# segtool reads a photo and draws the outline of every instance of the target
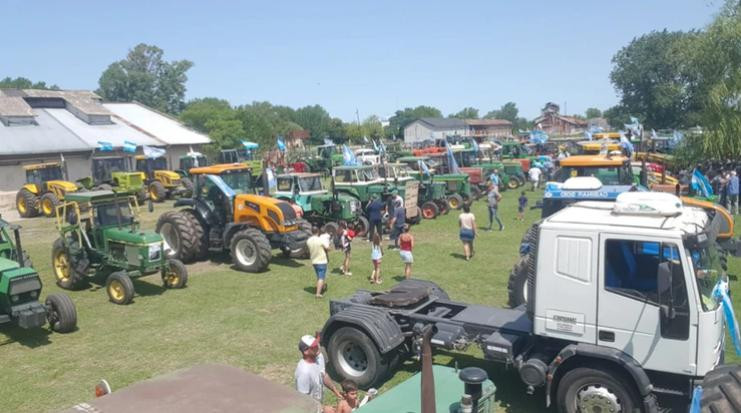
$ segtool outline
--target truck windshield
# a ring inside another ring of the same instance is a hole
[[[721,278],[724,274],[720,261],[720,254],[714,242],[706,247],[686,251],[692,262],[696,280],[701,298],[702,306],[705,311],[713,311],[718,308],[719,302],[713,296],[713,290]]]
[[[299,179],[299,183],[301,191],[305,192],[314,191],[320,191],[323,189],[322,186],[321,181],[319,176],[312,176],[308,177],[303,177]]]
[[[224,183],[228,186],[237,194],[241,194],[252,193],[252,186],[251,175],[249,171],[246,170],[244,171],[227,173],[220,176]]]

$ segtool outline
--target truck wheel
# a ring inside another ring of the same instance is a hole
[[[575,368],[564,375],[559,382],[557,392],[557,404],[559,412],[566,413],[589,412],[632,412],[641,407],[641,400],[636,390],[623,376],[610,369],[604,370],[598,370],[590,368]]]
[[[19,213],[22,217],[27,218],[33,217],[38,214],[38,210],[36,206],[38,201],[38,197],[26,189],[23,188],[18,191],[16,198],[16,206]]]
[[[52,217],[56,216],[56,208],[60,203],[56,195],[50,192],[47,192],[41,196],[40,201],[40,209],[45,217]]]
[[[461,208],[463,204],[463,199],[461,195],[457,194],[452,194],[447,197],[447,202],[450,209],[457,210]]]
[[[527,303],[528,297],[527,285],[528,279],[528,264],[527,266],[528,255],[520,257],[520,258],[511,271],[508,282],[508,305],[512,308],[514,308]]]
[[[54,242],[52,249],[52,265],[57,285],[63,289],[72,290],[79,289],[85,285],[85,274],[81,273],[75,268],[72,258],[64,244],[63,239],[59,238]]]
[[[45,304],[47,313],[46,316],[51,329],[56,332],[61,333],[68,333],[76,329],[77,321],[77,315],[75,306],[72,300],[66,294],[57,293],[48,295]]]
[[[185,209],[180,212],[188,220],[195,235],[196,245],[194,248],[195,253],[194,258],[196,260],[204,260],[208,255],[209,242],[204,227],[196,216],[196,211],[192,209]]]
[[[188,277],[188,273],[185,265],[180,261],[176,259],[169,259],[167,262],[163,277],[163,283],[166,288],[175,289],[184,288],[187,283]]]
[[[242,271],[249,272],[259,272],[267,269],[270,260],[272,256],[272,252],[270,244],[266,236],[261,232],[253,228],[249,228],[238,232],[230,239],[230,249],[232,258],[237,268]]]
[[[160,181],[154,181],[150,183],[148,190],[149,197],[152,201],[157,203],[164,202],[167,196],[167,192],[164,186]]]
[[[184,189],[183,197],[187,198],[191,198],[193,195],[194,186],[193,182],[190,178],[186,177],[182,177],[181,179],[181,183]]]
[[[388,362],[382,356],[373,342],[364,332],[352,327],[342,327],[333,333],[329,341],[327,349],[330,365],[340,380],[352,380],[361,388],[379,387],[388,372]]]
[[[431,201],[428,201],[423,204],[421,208],[422,212],[422,217],[425,219],[433,219],[437,217],[439,213],[439,209],[435,203]]]
[[[126,272],[122,271],[118,271],[110,274],[107,278],[106,283],[106,291],[110,301],[116,304],[123,305],[130,303],[133,298],[135,292],[132,280]]]
[[[195,229],[189,220],[183,214],[178,211],[167,211],[160,216],[156,225],[156,232],[162,235],[165,246],[169,258],[175,258],[185,262],[189,262],[193,260],[197,252],[198,244],[198,238]]]
[[[702,384],[703,391],[701,402],[701,412],[726,412],[737,411],[741,405],[741,365],[720,365],[705,375]]]
[[[357,220],[353,225],[354,230],[356,234],[355,236],[361,238],[366,236],[370,227],[368,219],[363,216],[359,216]]]

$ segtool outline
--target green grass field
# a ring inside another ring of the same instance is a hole
[[[109,303],[105,291],[97,285],[87,290],[68,292],[77,305],[79,331],[64,335],[41,330],[0,329],[3,378],[0,384],[0,412],[32,412],[55,411],[92,398],[93,385],[105,377],[115,389],[159,374],[205,362],[219,362],[241,367],[277,382],[292,385],[294,367],[299,358],[297,343],[300,336],[320,329],[328,316],[329,298],[347,296],[359,288],[378,290],[388,288],[400,279],[403,268],[397,252],[389,250],[382,263],[384,285],[372,286],[366,281],[371,269],[369,246],[364,240],[353,243],[352,277],[339,276],[340,252],[334,252],[330,258],[329,290],[323,300],[314,299],[314,272],[308,263],[275,257],[268,272],[257,274],[242,273],[231,269],[227,256],[188,266],[190,277],[187,289],[164,291],[157,275],[135,280],[137,294],[132,305],[120,306]],[[531,222],[539,217],[540,210],[528,210],[525,223],[515,222],[517,192],[506,192],[499,212],[507,227],[504,232],[482,232],[476,242],[476,255],[471,262],[464,261],[458,236],[456,212],[414,227],[412,231],[416,238],[414,276],[438,282],[453,299],[494,306],[505,306],[507,298],[506,279],[518,256],[519,241]],[[455,356],[460,367],[476,365],[486,368],[498,388],[496,396],[503,411],[528,412],[545,410],[543,392],[527,397],[515,371],[481,361],[477,348]],[[43,297],[58,290],[51,271],[50,249],[56,235],[53,220],[38,218],[22,221],[24,247],[28,249],[44,282]],[[387,390],[417,371],[416,363],[408,362],[380,390]],[[157,206],[154,213],[142,212],[143,227],[152,229],[158,215],[169,207]],[[486,208],[483,199],[473,206],[480,227],[487,223]],[[454,364],[452,354],[437,352],[434,361],[440,364]],[[731,273],[739,274],[741,260],[731,259]],[[733,288],[737,298],[741,292],[736,281]],[[528,191],[531,206],[537,198]]]

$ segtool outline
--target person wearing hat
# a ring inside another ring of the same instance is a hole
[[[311,397],[321,405],[323,397],[323,390],[325,386],[331,391],[341,400],[342,394],[338,391],[335,385],[325,372],[325,362],[319,346],[319,334],[302,336],[298,344],[298,348],[302,355],[302,359],[298,363],[294,374],[296,387],[296,390]],[[321,411],[326,413],[335,411],[332,407],[323,406]]]

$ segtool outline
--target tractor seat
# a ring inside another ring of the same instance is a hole
[[[429,296],[427,288],[421,287],[404,287],[396,286],[389,291],[375,296],[371,299],[371,304],[390,308],[407,307],[415,305],[426,300]]]

